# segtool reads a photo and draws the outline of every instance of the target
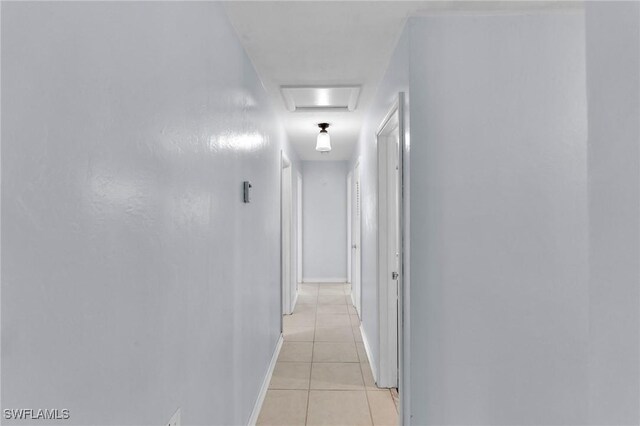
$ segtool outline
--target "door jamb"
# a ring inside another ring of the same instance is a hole
[[[353,281],[352,270],[353,255],[352,244],[352,191],[352,178],[353,172],[349,171],[346,182],[347,190],[347,281],[351,286]]]
[[[407,389],[404,385],[404,364],[403,359],[405,351],[404,331],[404,308],[406,301],[404,295],[404,265],[406,260],[404,256],[405,233],[404,228],[404,207],[405,207],[403,186],[404,170],[404,138],[405,134],[404,123],[404,93],[401,92],[381,123],[376,133],[376,158],[378,169],[378,197],[381,192],[380,184],[382,180],[380,175],[381,171],[379,165],[381,136],[383,132],[392,119],[397,116],[398,124],[399,151],[398,156],[399,178],[398,186],[399,204],[398,220],[399,224],[399,267],[397,317],[397,348],[390,347],[389,337],[390,327],[387,316],[389,311],[390,301],[386,291],[388,278],[386,268],[380,268],[381,255],[386,263],[386,253],[381,253],[381,244],[380,237],[383,231],[386,233],[387,220],[386,207],[381,209],[380,199],[378,199],[377,257],[378,263],[377,280],[379,301],[378,308],[379,329],[378,330],[379,344],[378,369],[377,373],[378,385],[383,387],[396,385],[388,382],[390,368],[398,368],[397,378],[400,394],[400,421],[404,417],[403,408],[408,397]],[[397,366],[388,366],[390,350],[397,350]],[[384,176],[386,186],[386,170]]]
[[[292,278],[291,274],[292,266],[292,226],[293,218],[292,212],[293,208],[292,203],[292,169],[291,162],[285,153],[281,151],[281,211],[281,263],[281,315],[291,314],[293,310],[292,296]],[[288,238],[288,243],[285,239],[285,226],[289,227]],[[285,188],[285,178],[288,174],[289,180],[288,184]],[[285,214],[288,215],[289,222],[285,225]],[[285,256],[289,258],[287,263]],[[289,200],[284,200],[286,196]],[[285,252],[285,247],[289,249]],[[288,172],[284,171],[288,169]]]
[[[351,191],[353,191],[352,203],[353,203],[351,220],[357,216],[357,227],[352,223],[352,233],[357,229],[357,241],[352,239],[352,247],[356,252],[352,257],[352,265],[356,265],[357,281],[357,286],[355,286],[355,278],[352,270],[352,300],[358,316],[362,321],[362,253],[361,249],[362,241],[362,199],[361,176],[360,167],[361,161],[359,156],[355,163],[352,173],[352,186]],[[356,185],[361,185],[358,189]],[[354,261],[357,257],[357,262]],[[357,294],[355,289],[357,287]]]
[[[303,265],[302,256],[303,227],[302,220],[303,220],[302,213],[302,176],[300,172],[297,172],[296,187],[297,200],[296,211],[296,282],[296,289],[302,281],[303,273],[302,269]]]

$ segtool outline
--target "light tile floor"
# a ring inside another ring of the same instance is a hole
[[[359,330],[360,322],[351,301],[349,284],[305,284],[301,286],[294,314],[284,317],[284,341],[257,424],[278,426],[289,425],[306,425],[355,426],[360,425],[389,426],[398,424],[398,412],[390,390],[376,388]]]

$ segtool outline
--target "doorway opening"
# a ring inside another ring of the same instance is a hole
[[[378,247],[377,254],[378,276],[378,294],[379,356],[377,372],[377,383],[378,387],[401,389],[400,383],[402,376],[403,292],[403,163],[402,159],[403,147],[403,108],[404,96],[402,92],[382,122],[376,134],[377,149],[378,195]],[[405,397],[401,394],[401,402]]]
[[[293,311],[297,295],[297,288],[295,276],[293,272],[293,266],[295,263],[293,251],[293,200],[292,169],[290,160],[283,152],[281,158],[281,253],[282,301],[282,311],[283,315],[290,315]]]

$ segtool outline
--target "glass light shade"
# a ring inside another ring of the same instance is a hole
[[[329,134],[325,131],[323,131],[318,134],[317,141],[316,150],[320,152],[327,152],[331,150],[330,138]]]

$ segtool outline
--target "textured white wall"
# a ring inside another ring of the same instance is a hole
[[[408,159],[409,139],[409,64],[409,44],[408,31],[404,30],[400,36],[396,48],[370,108],[367,113],[349,169],[353,170],[358,160],[360,161],[361,187],[361,243],[362,269],[361,273],[362,289],[362,323],[367,340],[370,346],[374,369],[377,362],[379,349],[378,333],[377,258],[377,164],[376,133],[383,120],[398,99],[398,92],[405,92],[405,159]],[[404,164],[405,218],[405,232],[409,232],[408,185],[409,164],[406,160]],[[408,265],[405,265],[405,288],[408,288]],[[405,256],[410,248],[405,244]]]
[[[219,5],[212,3],[2,3],[2,408],[68,408],[72,418],[64,424],[162,425],[181,406],[183,424],[245,424],[249,416],[280,332],[280,264],[279,161],[285,138],[272,113],[261,84]],[[253,182],[252,204],[242,204],[242,180]]]
[[[440,15],[412,20],[400,41],[361,134],[357,153],[363,165],[363,326],[377,358],[375,272],[375,130],[398,91],[410,91],[410,137],[405,158],[405,187],[410,186],[410,255],[411,263],[410,352],[411,424],[638,424],[640,420],[639,292],[640,264],[640,5],[626,2],[587,2],[586,17],[578,10],[543,13],[484,15]]]
[[[306,161],[302,163],[303,175],[302,207],[303,211],[303,281],[314,281],[323,279],[334,280],[340,279],[346,281],[347,273],[347,195],[346,190],[347,168],[347,162],[341,161]]]
[[[589,420],[592,425],[615,424],[636,425],[640,423],[640,167],[640,4],[636,2],[586,2],[586,33],[587,87],[589,119],[589,246],[590,252],[589,309]]]
[[[414,424],[482,425],[493,424],[584,424],[586,420],[587,364],[585,354],[588,335],[587,142],[584,36],[584,15],[578,12],[484,16],[464,15],[437,16],[414,20],[411,27],[411,242],[412,412]]]
[[[377,231],[375,188],[375,130],[399,91],[409,91],[410,116],[406,120],[405,196],[410,196],[410,247],[404,247],[411,261],[410,280],[410,355],[411,424],[586,424],[589,419],[589,365],[589,247],[586,74],[584,15],[579,10],[550,13],[481,15],[438,15],[412,20],[400,41],[361,134],[357,153],[363,166],[363,326],[377,358],[377,330],[375,280],[375,236]],[[633,151],[626,149],[620,155],[632,155],[625,185],[637,194]],[[625,316],[634,320],[636,301],[629,279],[623,293],[632,298]],[[635,373],[632,350],[620,372]],[[629,386],[611,390],[629,390],[638,381],[627,379]],[[629,337],[636,326],[630,325],[621,333]],[[637,263],[628,263],[628,279]],[[591,309],[607,302],[591,302]],[[627,242],[636,242],[633,231]]]

